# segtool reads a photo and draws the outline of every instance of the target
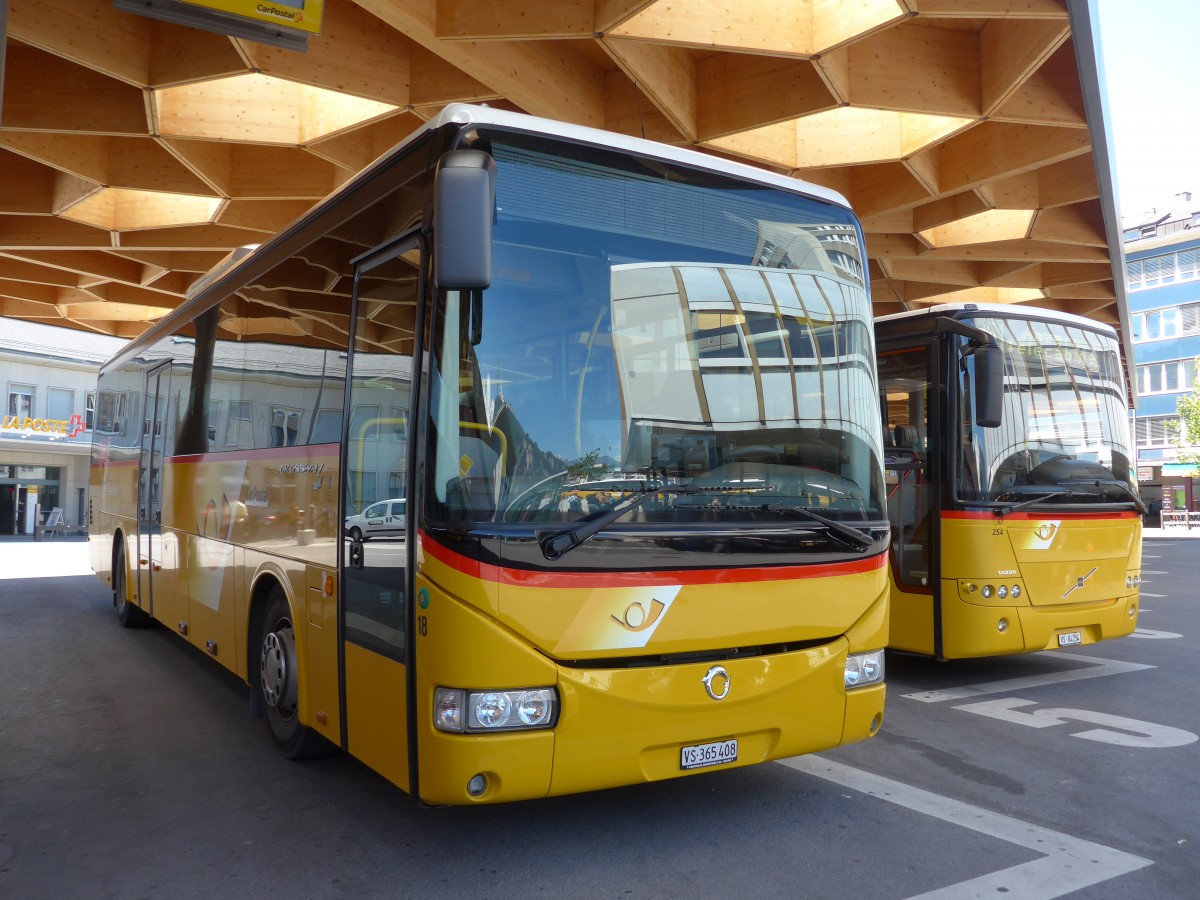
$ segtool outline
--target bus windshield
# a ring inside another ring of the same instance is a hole
[[[1137,498],[1117,338],[1098,331],[1059,322],[1012,318],[976,317],[969,322],[995,336],[1005,353],[1003,422],[997,429],[975,426],[969,404],[963,404],[959,425],[961,455],[955,481],[959,499],[1001,502],[1033,500],[1043,494],[1047,503],[1129,503]],[[959,383],[960,396],[969,397],[972,372],[968,357]]]
[[[786,512],[805,509],[845,522],[884,520],[881,450],[870,299],[866,292],[861,234],[852,213],[843,207],[781,189],[593,147],[496,131],[483,136],[498,166],[492,285],[480,295],[447,291],[434,310],[427,495],[428,521],[447,525],[572,523],[655,487],[691,486],[642,501],[619,520],[621,527],[687,523],[738,526],[813,521]]]

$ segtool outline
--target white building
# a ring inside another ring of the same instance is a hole
[[[0,387],[4,392],[4,405],[0,412],[0,535],[33,534],[35,524],[44,524],[54,509],[60,509],[63,522],[74,527],[85,524],[92,430],[95,411],[97,372],[101,363],[125,343],[122,339],[0,317]]]

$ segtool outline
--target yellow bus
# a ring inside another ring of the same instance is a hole
[[[1111,327],[1082,317],[1024,306],[963,304],[877,318],[876,324],[889,515],[892,525],[890,647],[944,659],[1003,655],[1090,644],[1132,633],[1137,625],[1143,505],[1138,494],[1117,334]]]
[[[534,798],[663,779],[816,751],[869,737],[879,729],[884,708],[883,651],[887,635],[887,519],[877,378],[861,226],[836,193],[698,153],[487,108],[452,105],[278,235],[199,278],[185,302],[101,368],[90,505],[90,557],[126,626],[156,620],[248,682],[252,705],[287,758],[341,748],[427,804],[466,804]],[[584,511],[570,501],[581,479],[622,481],[617,501]],[[368,508],[380,531],[354,530]]]

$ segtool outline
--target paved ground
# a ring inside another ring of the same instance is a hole
[[[1200,695],[1195,686],[1200,560],[1184,531],[1146,537],[1142,618],[1137,636],[1073,651],[953,664],[888,654],[888,717],[878,738],[817,756],[594,794],[479,809],[423,809],[353,760],[341,756],[296,765],[280,759],[247,711],[245,687],[165,628],[126,631],[117,625],[108,589],[91,574],[79,538],[0,542],[0,899],[87,898],[398,897],[501,898],[826,898],[989,897],[1176,898],[1194,895],[1200,876],[1200,741]]]

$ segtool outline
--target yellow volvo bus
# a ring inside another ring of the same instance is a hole
[[[252,704],[285,757],[342,748],[423,802],[457,804],[516,800],[650,781],[821,750],[874,735],[884,714],[883,651],[887,637],[887,520],[874,341],[860,225],[835,193],[701,154],[496,110],[453,105],[275,237],[200,278],[187,301],[101,368],[90,504],[90,556],[125,626],[155,619],[249,683]],[[620,492],[579,491],[594,482],[620,483]]]
[[[892,595],[889,647],[945,659],[1010,654],[1089,644],[1131,633],[1136,628],[1140,583],[1142,507],[1134,475],[1125,387],[1116,332],[1107,325],[1073,315],[1021,306],[964,304],[882,317],[876,321],[892,544],[889,552]]]

